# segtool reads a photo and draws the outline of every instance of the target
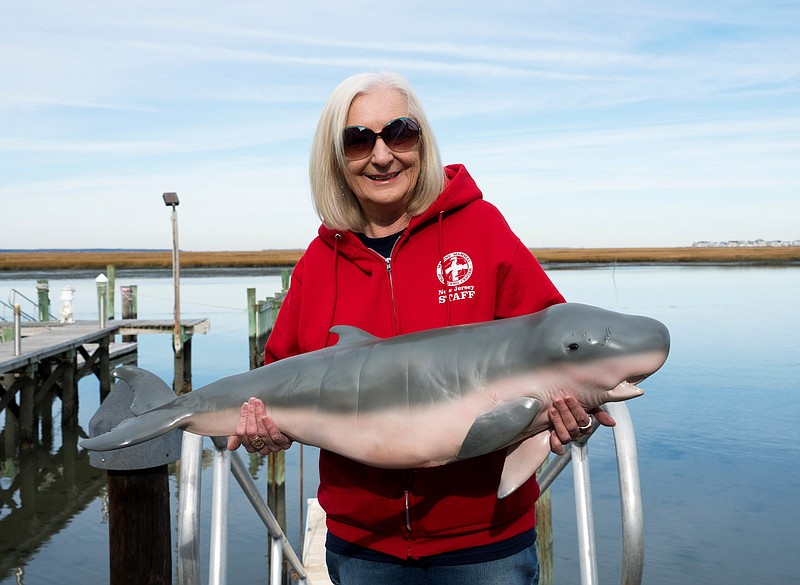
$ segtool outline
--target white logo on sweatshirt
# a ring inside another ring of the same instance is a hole
[[[437,275],[440,282],[448,286],[458,286],[464,284],[471,276],[473,272],[473,266],[472,261],[468,255],[462,252],[454,252],[447,255],[439,263],[437,267]]]
[[[474,286],[465,284],[473,274],[473,263],[469,256],[462,252],[454,252],[445,256],[437,267],[437,275],[439,280],[447,289],[439,290],[438,303],[443,303],[471,299],[475,298],[476,291]]]

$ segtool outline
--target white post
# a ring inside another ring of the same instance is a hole
[[[105,316],[106,308],[106,301],[108,285],[108,278],[102,273],[95,278],[99,302],[99,327],[104,329],[105,325],[106,315]]]
[[[18,357],[21,353],[21,310],[19,304],[13,304],[14,330],[14,355]]]

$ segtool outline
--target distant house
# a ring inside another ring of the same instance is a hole
[[[754,240],[731,240],[723,242],[699,241],[693,243],[691,247],[783,247],[800,246],[800,240],[787,241],[779,240],[771,240],[758,239]]]

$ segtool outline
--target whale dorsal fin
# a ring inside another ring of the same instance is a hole
[[[381,339],[357,327],[346,325],[338,325],[331,328],[330,332],[340,336],[336,346],[340,347],[344,346],[361,345],[377,341]]]
[[[114,370],[112,375],[128,385],[133,392],[133,399],[130,409],[137,416],[170,402],[177,397],[169,386],[156,375],[146,370],[133,366],[124,366]]]

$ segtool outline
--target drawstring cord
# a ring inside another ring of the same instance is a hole
[[[449,288],[447,280],[447,276],[445,268],[442,242],[443,226],[443,221],[444,211],[440,211],[438,219],[438,250],[442,272],[442,279],[444,283],[446,312],[446,322],[445,324],[449,326],[451,323],[451,304]]]
[[[334,321],[338,297],[338,271],[339,249],[339,243],[343,237],[340,233],[336,233],[334,237],[334,259],[333,270],[334,274],[333,281],[333,299],[332,308],[326,341],[326,346],[330,346],[330,339],[331,335],[330,330],[334,325]]]

